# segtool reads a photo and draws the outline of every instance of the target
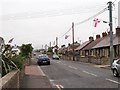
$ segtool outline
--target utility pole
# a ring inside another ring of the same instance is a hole
[[[56,37],[56,50],[55,51],[57,55],[58,52],[58,37]]]
[[[108,5],[109,13],[109,20],[110,32],[110,64],[112,65],[113,60],[114,56],[114,51],[113,53],[114,49],[113,51],[114,47],[113,49],[113,32],[112,27],[113,29],[112,24],[112,2],[110,2],[112,1],[108,2],[109,7]]]
[[[52,42],[49,43],[50,45],[49,47],[51,47],[51,43]]]
[[[74,53],[75,55],[74,46],[74,22],[72,22],[72,38],[73,44],[72,45],[73,57],[73,61],[75,61],[75,58]]]
[[[58,46],[58,37],[56,37],[56,46]]]

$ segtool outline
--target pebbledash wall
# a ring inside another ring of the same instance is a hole
[[[118,25],[120,28],[120,0],[118,3]]]

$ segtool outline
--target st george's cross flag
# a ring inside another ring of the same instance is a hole
[[[94,22],[94,27],[97,27],[97,24],[101,22],[100,21],[98,18],[93,20]]]
[[[70,35],[65,35],[65,39],[67,39],[69,36]]]

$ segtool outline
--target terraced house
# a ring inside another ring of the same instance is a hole
[[[102,34],[102,38],[99,34],[97,36],[96,34],[96,39],[94,40],[90,38],[89,37],[89,41],[87,41],[81,45],[75,50],[80,52],[79,53],[80,57],[79,59],[84,56],[84,57],[88,59],[84,59],[90,61],[88,62],[93,62],[98,63],[99,60],[99,64],[104,64],[102,63],[107,64],[109,63],[110,51],[110,33],[103,32]],[[115,34],[113,34],[113,38],[114,52],[114,58],[119,58],[120,56],[120,27],[117,27],[116,30]]]
[[[98,57],[102,57],[109,58],[110,54],[110,35],[108,34],[109,35],[105,36],[103,40],[102,40],[93,47],[91,48],[94,49],[94,53],[92,54]],[[118,27],[116,28],[116,32],[117,33],[113,34],[113,38],[114,52],[114,58],[119,58],[120,56],[120,27]]]

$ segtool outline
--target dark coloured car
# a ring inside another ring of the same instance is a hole
[[[112,64],[112,67],[111,68],[114,76],[116,77],[120,75],[120,58],[115,60],[114,60]]]
[[[50,60],[48,56],[46,55],[39,55],[37,59],[38,59],[37,62],[38,66],[39,65],[45,64],[50,65]]]

